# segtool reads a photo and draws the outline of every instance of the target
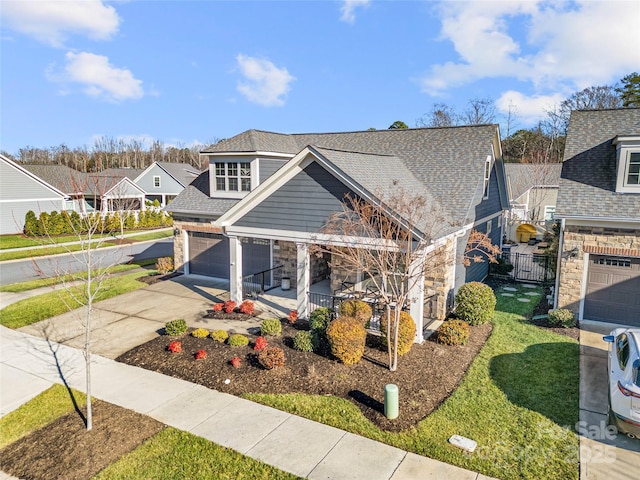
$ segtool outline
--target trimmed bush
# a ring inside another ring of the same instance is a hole
[[[573,312],[567,309],[556,309],[548,311],[548,321],[550,325],[560,327],[567,328],[576,327],[576,321],[575,316]]]
[[[264,337],[266,335],[269,336],[281,336],[282,327],[281,323],[279,319],[271,318],[273,319],[266,319],[262,321],[261,326],[261,333]]]
[[[416,334],[416,325],[410,314],[404,311],[400,311],[398,337],[398,355],[403,355],[409,352],[415,340]],[[386,349],[387,345],[387,314],[386,312],[381,315],[380,324],[380,329],[382,336],[382,344]],[[395,318],[395,311],[391,310],[390,315],[391,313],[392,329]],[[390,340],[393,344],[394,340],[392,330],[392,339]]]
[[[298,314],[297,310],[291,310],[288,315],[288,320],[289,324],[295,324],[298,319]]]
[[[242,361],[240,357],[235,357],[230,360],[231,365],[236,369],[241,367]]]
[[[266,347],[259,353],[258,358],[259,363],[266,369],[268,370],[284,366],[285,362],[285,358],[284,353],[282,349],[278,347]]]
[[[201,328],[200,328],[193,330],[191,333],[192,336],[198,338],[206,338],[210,333],[207,329]]]
[[[233,347],[246,346],[249,344],[249,340],[247,336],[240,334],[233,334],[231,335],[230,335],[227,341],[228,345],[232,346]]]
[[[159,257],[156,263],[155,267],[159,274],[165,275],[171,272],[174,268],[173,261],[173,257]]]
[[[495,310],[496,300],[495,294],[489,286],[479,282],[469,282],[460,287],[455,297],[455,312],[458,317],[473,326],[483,324],[488,322],[493,318]]]
[[[359,321],[351,317],[339,317],[330,323],[326,330],[326,334],[330,345],[332,354],[340,361],[345,364],[354,364],[360,361],[364,353],[366,338],[366,331],[364,325]]]
[[[239,308],[239,311],[244,314],[251,315],[254,313],[255,309],[254,302],[253,302],[249,300],[244,300],[241,304]]]
[[[318,348],[319,341],[317,333],[313,331],[298,331],[293,339],[293,348],[299,351],[306,352],[312,352]]]
[[[501,257],[497,257],[497,263],[490,263],[489,268],[490,273],[498,275],[508,275],[512,270],[513,272],[514,266],[509,262]]]
[[[229,338],[229,335],[227,331],[220,329],[212,331],[210,335],[213,340],[218,342],[223,343]]]
[[[183,335],[187,330],[187,325],[185,319],[177,319],[167,322],[165,325],[165,334],[172,336],[176,336]]]
[[[364,325],[371,319],[372,314],[372,310],[370,306],[366,302],[359,300],[348,300],[342,302],[339,307],[339,316],[343,316],[355,318],[358,321]]]
[[[325,335],[326,330],[332,319],[332,314],[330,309],[326,307],[319,307],[313,311],[310,315],[309,319],[309,323],[311,330],[316,332],[323,336]]]
[[[200,349],[196,352],[195,357],[195,359],[198,360],[207,358],[207,353],[205,350],[201,349]]]
[[[236,302],[232,300],[229,300],[224,302],[224,311],[227,313],[232,313],[235,309],[237,305],[237,303]]]
[[[266,340],[263,336],[259,336],[255,339],[253,350],[258,351],[262,350],[268,346],[268,344]]]
[[[445,322],[437,329],[437,342],[443,344],[456,346],[457,345],[465,345],[468,341],[470,330],[469,324],[461,320],[450,320]]]
[[[173,341],[168,345],[167,350],[173,353],[180,353],[182,350],[182,346],[180,341]]]

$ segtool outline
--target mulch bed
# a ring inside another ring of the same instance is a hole
[[[138,281],[151,285],[182,275],[182,272],[174,272],[164,275],[156,274],[158,275],[150,275],[138,278]]]
[[[203,385],[209,388],[239,396],[246,393],[266,393],[270,394],[299,393],[322,395],[332,395],[346,399],[358,406],[366,417],[380,428],[391,431],[400,431],[414,426],[432,412],[454,391],[471,363],[491,333],[491,324],[471,328],[471,335],[467,345],[454,347],[439,344],[432,340],[413,346],[410,352],[400,358],[397,371],[389,372],[387,351],[380,348],[380,338],[369,334],[363,359],[356,365],[345,365],[325,354],[302,352],[292,349],[292,338],[298,330],[308,328],[307,322],[300,321],[293,325],[282,319],[283,332],[281,337],[266,337],[269,345],[283,348],[286,360],[285,366],[274,370],[264,370],[257,361],[257,356],[252,347],[256,336],[250,336],[251,344],[247,347],[231,347],[208,338],[195,338],[188,334],[178,338],[161,336],[135,348],[119,357],[118,361],[137,366]],[[383,411],[384,386],[391,383],[399,386],[400,417],[389,421]],[[167,351],[168,344],[175,339],[182,341],[182,352],[175,354]],[[236,370],[229,361],[236,356],[242,358],[242,366]],[[200,349],[207,351],[207,358],[195,361],[195,353]]]
[[[60,479],[79,480],[90,478],[125,454],[135,449],[148,438],[162,430],[165,426],[161,423],[148,417],[99,400],[93,400],[93,429],[87,433],[84,418],[77,412],[72,412],[59,418],[50,424],[5,447],[0,453],[3,471],[21,479],[56,480]]]

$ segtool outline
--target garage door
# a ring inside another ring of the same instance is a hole
[[[220,234],[216,234],[200,232],[189,232],[189,253],[190,257],[189,268],[190,273],[227,279],[230,277],[230,264],[229,239]],[[270,244],[269,240],[242,238],[243,270],[243,276],[264,271],[270,269]]]
[[[618,257],[595,255],[590,255],[589,261],[587,287],[584,305],[583,319],[594,320],[636,326],[640,326],[640,258]]]

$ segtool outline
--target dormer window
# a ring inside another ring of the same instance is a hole
[[[640,193],[640,136],[619,136],[614,139],[613,143],[617,146],[617,164],[616,187],[616,192],[625,193]]]
[[[227,192],[251,192],[251,163],[247,162],[215,162],[215,183],[216,191]]]

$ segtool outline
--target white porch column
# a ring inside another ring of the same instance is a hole
[[[308,297],[310,286],[310,256],[309,254],[308,245],[304,243],[296,243],[297,251],[297,309],[299,318],[308,318],[310,313],[308,303]]]
[[[190,248],[188,231],[184,230],[181,231],[183,246],[183,269],[184,275],[190,275],[190,267],[189,258],[190,260],[189,248]]]
[[[240,304],[243,300],[242,269],[242,243],[237,236],[229,236],[230,254],[230,299]]]
[[[409,268],[409,284],[410,286],[408,298],[410,314],[416,325],[416,334],[415,343],[422,343],[424,340],[423,336],[424,322],[423,316],[424,314],[424,263],[425,259],[424,255],[420,255],[418,258],[414,259]]]

